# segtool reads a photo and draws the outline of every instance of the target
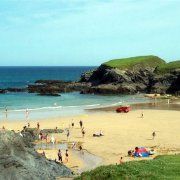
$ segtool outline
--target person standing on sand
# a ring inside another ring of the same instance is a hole
[[[72,128],[74,128],[74,124],[73,120],[71,124]]]
[[[142,119],[144,117],[144,113],[142,111],[141,116]]]
[[[83,122],[80,120],[79,122],[80,126],[81,130],[83,126]]]
[[[58,151],[58,159],[62,164],[62,154],[60,148]]]
[[[80,144],[79,149],[80,153],[84,154],[82,146]]]
[[[68,150],[66,148],[65,158],[66,164],[68,161],[68,156],[69,158]]]
[[[155,135],[156,137],[156,132],[154,131],[152,134],[152,138],[154,141]]]

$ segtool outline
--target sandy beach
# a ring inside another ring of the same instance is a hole
[[[31,127],[36,127],[36,123],[40,122],[40,129],[51,128],[55,128],[56,126],[60,129],[65,129],[70,127],[70,134],[69,143],[73,142],[77,142],[81,143],[84,150],[84,152],[88,152],[102,159],[97,166],[103,164],[114,164],[119,163],[120,156],[122,156],[124,161],[134,160],[134,158],[127,157],[127,150],[133,149],[137,146],[151,147],[155,147],[156,154],[163,153],[173,153],[180,152],[180,111],[174,110],[151,110],[146,109],[144,110],[134,110],[128,113],[117,113],[112,111],[108,112],[92,112],[90,113],[72,117],[71,116],[62,118],[38,120],[29,120]],[[69,151],[69,162],[65,164],[72,169],[76,171],[79,169],[83,169],[87,160],[80,157],[80,152],[73,153],[71,149]],[[27,122],[19,121],[14,121],[8,122],[8,120],[0,121],[1,127],[3,126],[7,129],[12,129],[16,131],[21,130],[23,126],[27,124]],[[47,157],[51,159],[57,159],[57,148],[45,151]],[[54,136],[58,142],[67,142],[66,132],[59,134],[54,134]],[[79,123],[80,120],[82,120],[85,131],[85,136],[83,139]],[[93,137],[93,134],[101,130],[105,136],[99,137]],[[152,140],[152,133],[154,130],[156,132],[156,136],[154,140]],[[73,121],[75,125],[74,128],[70,126]],[[141,113],[143,112],[144,116],[145,117],[141,118]],[[40,154],[43,150],[39,150]],[[63,149],[63,157],[65,152]],[[87,170],[87,168],[83,170]]]

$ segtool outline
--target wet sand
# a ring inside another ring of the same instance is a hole
[[[180,100],[173,100],[169,105],[167,101],[168,100],[160,100],[156,102],[143,103],[131,104],[130,107],[131,105],[131,110],[141,110],[145,109],[160,110],[180,110]],[[89,109],[87,111],[91,112],[92,111],[114,111],[120,106],[113,106],[109,107],[105,107]]]

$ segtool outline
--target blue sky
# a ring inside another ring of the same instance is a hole
[[[161,57],[168,61],[176,60],[180,59],[180,0],[0,0],[0,65],[53,65],[98,65],[107,60],[115,58],[119,58],[143,55],[156,55]]]

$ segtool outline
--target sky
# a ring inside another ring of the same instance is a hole
[[[174,60],[180,60],[180,0],[0,0],[0,66],[87,66],[91,65],[96,66],[106,61],[111,59],[129,57],[143,55],[156,55],[164,59],[168,62]]]

